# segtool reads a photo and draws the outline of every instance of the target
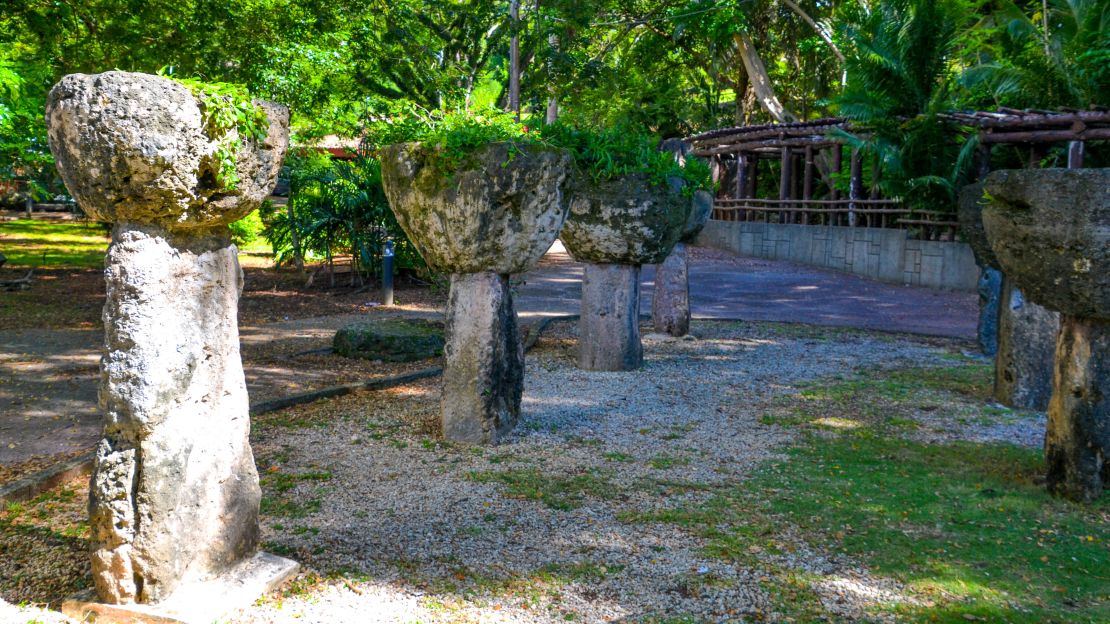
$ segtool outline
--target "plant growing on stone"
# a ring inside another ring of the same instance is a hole
[[[684,166],[678,163],[670,152],[658,150],[659,142],[655,137],[624,126],[616,126],[598,131],[584,129],[561,123],[542,126],[538,132],[545,142],[569,150],[578,168],[597,181],[613,179],[629,175],[639,174],[646,175],[653,185],[666,185],[669,178],[680,178],[684,182],[683,193],[690,196],[698,189],[712,189],[709,167],[698,159],[688,158]]]
[[[216,143],[215,157],[219,164],[217,182],[229,191],[235,190],[240,180],[236,168],[238,155],[243,146],[243,140],[259,141],[265,138],[269,128],[269,122],[264,110],[255,105],[246,87],[242,85],[219,82],[205,82],[198,79],[174,77],[160,70],[159,75],[171,79],[188,88],[197,100],[203,116],[206,132]]]
[[[432,149],[430,155],[437,169],[447,172],[453,172],[466,167],[477,149],[492,143],[509,143],[513,145],[535,144],[542,142],[542,138],[523,124],[516,121],[512,114],[495,109],[471,113],[460,111],[427,111],[414,107],[405,115],[371,124],[366,130],[365,144],[372,150],[398,143],[418,142]]]

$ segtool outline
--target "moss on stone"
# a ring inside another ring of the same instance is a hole
[[[353,324],[339,330],[333,340],[333,347],[338,354],[346,357],[395,362],[404,362],[435,357],[442,355],[444,346],[444,325],[440,322],[409,319],[376,319]]]

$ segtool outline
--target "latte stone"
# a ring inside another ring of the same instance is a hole
[[[585,370],[606,371],[634,370],[642,366],[642,347],[639,333],[640,283],[641,265],[663,263],[687,231],[700,229],[701,225],[690,225],[693,203],[677,184],[654,184],[644,175],[630,175],[610,180],[594,180],[584,173],[576,173],[568,185],[569,216],[560,237],[572,257],[585,265],[582,286],[578,365]],[[668,288],[681,290],[681,286],[673,284]]]
[[[258,101],[270,123],[265,139],[244,141],[235,164],[240,181],[233,190],[218,182],[217,138],[210,137],[199,102],[188,89],[172,80],[145,74],[109,72],[99,75],[66,75],[49,93],[46,111],[49,143],[65,185],[90,218],[114,223],[106,262],[105,342],[99,394],[105,420],[103,436],[97,446],[89,500],[92,575],[99,604],[117,605],[116,613],[130,604],[156,605],[188,593],[199,583],[243,584],[225,577],[258,558],[260,488],[249,440],[249,406],[239,349],[237,310],[243,279],[227,225],[257,208],[275,183],[288,143],[288,110],[281,106]],[[269,572],[251,588],[262,590],[287,577],[297,565],[284,559],[263,568]],[[75,611],[96,610],[70,604]]]
[[[524,357],[508,275],[530,270],[558,236],[568,213],[562,196],[569,156],[565,151],[541,146],[494,143],[475,150],[456,170],[448,170],[439,147],[411,143],[389,146],[382,151],[382,176],[387,198],[399,223],[431,269],[451,275],[446,317],[446,336],[441,425],[444,438],[476,444],[495,444],[512,430],[519,419],[524,373]]]
[[[1055,362],[1045,444],[1048,490],[1057,495],[1085,502],[1098,498],[1110,482],[1110,169],[1043,169],[993,172],[986,180],[986,189],[992,201],[982,214],[986,233],[1005,275],[1031,300],[1060,315],[1060,328],[1055,345]]]

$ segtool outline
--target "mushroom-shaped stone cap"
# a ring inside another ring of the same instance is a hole
[[[269,120],[268,136],[259,142],[244,138],[235,160],[239,182],[233,191],[216,181],[221,164],[216,155],[219,137],[208,136],[199,102],[186,87],[170,79],[147,74],[113,71],[95,75],[75,74],[65,76],[49,92],[46,109],[49,143],[64,183],[87,215],[101,221],[159,224],[170,229],[206,228],[235,221],[257,208],[273,188],[287,149],[289,114],[286,107],[268,102],[254,102],[264,109]]]
[[[986,180],[985,189],[991,203],[983,210],[983,220],[987,235],[1003,272],[1015,281],[1028,299],[1046,307],[1072,316],[1110,320],[1110,169],[1043,169],[1039,170],[1009,170],[992,173]]]
[[[983,196],[984,188],[984,182],[964,186],[960,191],[958,198],[958,218],[960,225],[960,232],[971,248],[977,265],[983,267],[999,269],[998,262],[987,238],[982,219],[982,210],[988,203]]]
[[[440,149],[416,143],[391,145],[381,150],[381,165],[384,190],[398,222],[431,268],[438,271],[455,274],[490,272],[502,274],[520,273],[530,269],[555,241],[567,215],[562,193],[569,156],[564,150],[528,144],[493,143],[477,149],[457,171],[445,171]]]
[[[635,265],[659,263],[663,261],[686,232],[692,206],[690,198],[683,195],[679,187],[668,184],[653,184],[646,175],[634,174],[608,180],[594,180],[582,173],[576,173],[568,187],[569,216],[560,237],[573,258],[580,262]],[[693,224],[690,229],[697,235]]]

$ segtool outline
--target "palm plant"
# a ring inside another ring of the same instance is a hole
[[[913,210],[954,210],[955,195],[966,174],[975,140],[956,145],[957,132],[939,114],[953,107],[951,60],[961,33],[972,22],[971,4],[965,0],[882,0],[846,4],[839,16],[839,33],[846,44],[847,83],[837,102],[840,113],[868,131],[860,134],[841,133],[841,137],[863,154],[866,162],[875,162],[881,172],[879,186],[885,196],[902,198]]]
[[[969,68],[962,73],[961,82],[975,93],[985,94],[995,105],[1022,108],[1051,108],[1063,106],[1085,108],[1093,104],[1110,105],[1110,0],[1044,0],[1028,3],[1024,8],[1012,0],[999,0],[996,9],[980,22]]]

